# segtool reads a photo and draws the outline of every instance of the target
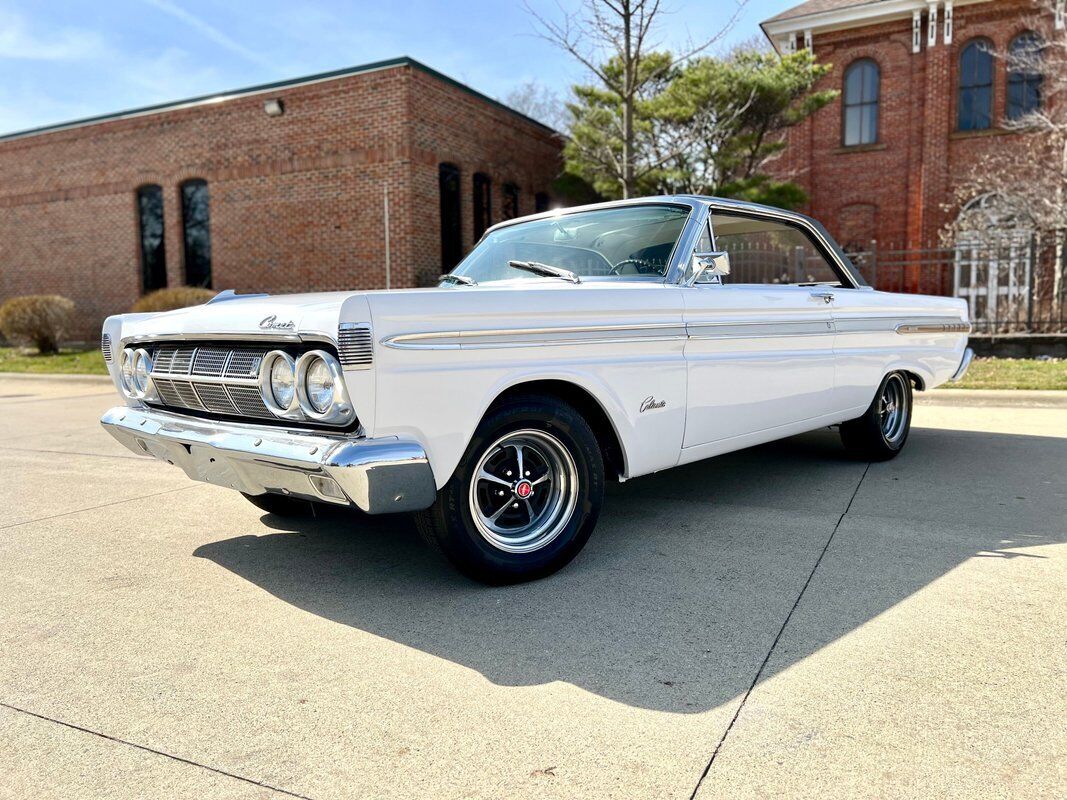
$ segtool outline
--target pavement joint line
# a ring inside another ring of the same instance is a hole
[[[858,482],[846,508],[839,518],[823,547],[813,567],[785,618],[773,642],[737,708],[726,729],[723,733],[688,799],[695,799],[715,760],[741,713],[751,694],[755,689],[791,619],[811,582],[840,526],[852,505],[872,465],[868,463]]]
[[[106,396],[112,393],[108,391],[98,391],[90,394],[74,395],[65,395],[53,397],[44,397],[38,396],[31,398],[14,400],[0,403],[0,407],[33,403],[54,402],[64,400],[72,400]]]
[[[129,497],[98,505],[79,509],[75,509],[67,512],[0,526],[0,530],[7,530],[26,525],[60,518],[121,504],[178,492],[185,491],[199,486],[198,482],[190,485],[134,497]]]
[[[49,449],[40,449],[20,447],[10,447],[0,445],[0,451],[55,454],[103,458],[116,459],[125,459],[143,461],[148,461],[155,460],[150,457],[133,455],[89,453],[76,451],[69,451]]]
[[[146,746],[74,724],[40,714],[0,701],[0,707],[38,719],[101,738],[111,742],[127,746],[185,764],[196,767],[227,777],[241,781],[291,797],[301,800],[313,800],[307,796],[265,783],[258,780],[240,775]]]

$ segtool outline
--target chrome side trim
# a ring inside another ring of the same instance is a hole
[[[963,379],[967,372],[974,358],[975,354],[972,348],[967,347],[964,352],[961,362],[957,370],[949,380],[952,382],[957,382]]]
[[[502,329],[493,329],[478,331],[452,331],[405,334],[389,337],[380,341],[383,346],[398,349],[463,349],[609,343],[681,340],[686,338],[685,325],[678,323],[653,323],[641,325],[589,326]]]
[[[115,438],[134,453],[151,456],[182,468],[190,478],[251,494],[282,493],[320,501],[355,505],[370,514],[421,510],[430,506],[436,497],[436,484],[426,453],[418,443],[395,438],[367,439],[360,436],[332,435],[326,432],[283,430],[261,426],[198,420],[165,412],[120,406],[111,409],[102,416],[101,425]],[[334,481],[344,496],[324,492],[321,487],[331,485]]]
[[[395,349],[417,349],[446,350],[666,341],[693,339],[756,338],[782,336],[805,336],[853,333],[889,333],[969,332],[970,326],[956,318],[902,318],[898,316],[876,316],[824,319],[757,321],[715,320],[680,323],[653,323],[637,325],[578,326],[426,332],[394,335],[380,341],[383,346]]]
[[[970,333],[972,329],[970,324],[956,320],[951,322],[943,322],[937,321],[929,322],[925,321],[920,323],[908,323],[897,325],[895,329],[897,333],[902,334],[956,333]]]

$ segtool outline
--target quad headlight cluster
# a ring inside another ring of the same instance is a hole
[[[120,377],[121,387],[124,393],[128,397],[141,400],[155,400],[158,396],[152,381],[152,362],[150,353],[143,348],[125,348],[120,355]]]
[[[313,350],[304,353],[295,359],[284,351],[276,350],[268,353],[261,362],[259,382],[261,394],[266,406],[278,417],[296,420],[304,419],[327,424],[343,424],[354,419],[352,406],[346,391],[342,368],[334,355],[322,350]]]

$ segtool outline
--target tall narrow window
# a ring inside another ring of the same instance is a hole
[[[208,188],[206,181],[199,179],[185,181],[181,186],[185,279],[187,285],[208,288],[212,286],[210,219]]]
[[[461,206],[460,172],[456,165],[448,163],[440,163],[439,169],[440,224],[442,271],[449,272],[460,262],[462,255]]]
[[[873,60],[865,59],[854,62],[846,69],[844,77],[843,108],[843,146],[851,146],[873,144],[878,141],[880,81],[879,67]]]
[[[502,209],[502,219],[512,219],[519,216],[519,187],[511,182],[503,186]]]
[[[167,283],[164,234],[163,195],[161,186],[154,184],[141,186],[137,191],[137,202],[139,218],[139,232],[141,256],[142,289],[145,293],[166,287]]]
[[[1006,115],[1009,120],[1017,120],[1037,111],[1041,107],[1042,73],[1042,51],[1043,43],[1039,35],[1031,31],[1022,34],[1015,38],[1010,45]]]
[[[993,55],[991,43],[984,39],[971,41],[963,48],[960,59],[958,102],[958,131],[986,130],[992,126]]]
[[[489,176],[483,173],[474,173],[473,178],[473,208],[474,224],[473,231],[475,240],[480,239],[485,230],[492,224],[491,217],[491,180]]]
[[[544,212],[549,210],[549,205],[550,201],[548,193],[544,192],[536,192],[534,198],[535,208],[535,212],[539,213]]]

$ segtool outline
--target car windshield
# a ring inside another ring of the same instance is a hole
[[[670,259],[690,212],[688,207],[658,204],[625,206],[560,215],[507,226],[487,235],[453,272],[479,283],[504,280],[535,279],[541,276],[507,266],[509,261],[538,262],[571,271],[581,277],[608,277],[631,278],[637,276],[665,277]]]

